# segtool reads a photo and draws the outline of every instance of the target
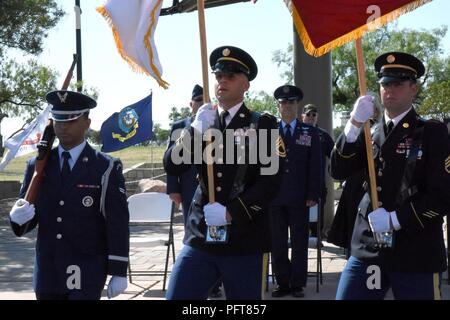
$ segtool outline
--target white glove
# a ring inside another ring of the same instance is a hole
[[[221,226],[226,225],[228,224],[226,218],[226,211],[227,213],[226,207],[217,202],[213,202],[215,203],[205,205],[203,209],[204,209],[204,213],[206,224],[209,226]]]
[[[33,204],[30,205],[29,202],[23,199],[18,199],[14,205],[10,212],[10,220],[15,223],[21,226],[31,220],[35,215],[35,209]]]
[[[361,123],[365,123],[371,117],[374,115],[374,102],[375,98],[374,97],[369,95],[365,95],[358,98],[355,103],[352,111],[350,114],[352,118],[356,121]]]
[[[191,124],[191,128],[192,127],[203,134],[210,126],[214,124],[214,122],[216,115],[216,111],[210,103],[205,103],[207,104],[202,105],[197,112],[194,120]]]
[[[371,228],[374,233],[381,233],[389,231],[393,230],[392,229],[391,218],[391,214],[383,208],[379,208],[369,213],[368,217],[369,223]]]
[[[128,283],[126,277],[116,276],[112,276],[108,284],[107,291],[107,297],[110,299],[115,297],[124,292],[127,287]]]

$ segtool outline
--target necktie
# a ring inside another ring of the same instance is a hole
[[[393,121],[389,120],[386,127],[386,136],[389,135],[389,134],[392,130],[394,126],[394,125]]]
[[[222,111],[219,116],[220,128],[222,132],[226,127],[226,123],[225,119],[229,114],[229,112],[227,111]]]
[[[63,151],[62,154],[63,160],[63,164],[61,173],[61,177],[63,184],[67,181],[71,171],[68,160],[71,158],[70,153],[66,151]]]
[[[290,143],[292,139],[291,127],[290,124],[286,124],[285,127],[285,133],[284,137],[285,135],[286,144],[290,144]]]

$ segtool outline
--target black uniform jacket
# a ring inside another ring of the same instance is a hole
[[[204,161],[200,164],[196,164],[200,184],[194,196],[188,216],[184,243],[213,253],[229,255],[244,255],[268,252],[270,247],[270,240],[268,214],[268,205],[278,190],[279,182],[278,165],[275,169],[275,174],[261,174],[261,169],[270,167],[272,165],[260,157],[259,150],[261,145],[265,145],[270,152],[275,153],[274,148],[270,148],[271,133],[278,137],[278,130],[276,118],[267,114],[260,115],[256,123],[252,123],[252,112],[243,104],[226,128],[234,137],[220,144],[218,150],[223,150],[223,155],[218,157],[217,161],[213,164],[214,179],[215,201],[225,205],[232,217],[232,221],[228,228],[229,236],[227,244],[213,244],[205,243],[206,226],[202,207],[209,202],[208,191],[207,166]],[[175,164],[171,156],[173,152],[190,152],[192,157],[198,157],[205,148],[205,143],[197,149],[192,149],[192,136],[193,130],[191,129],[189,134],[184,135],[178,142],[166,151],[164,158],[164,164],[166,172],[172,174],[178,174],[189,169],[190,164]],[[254,129],[268,129],[269,134],[265,137],[261,135],[261,132]],[[245,161],[236,161],[245,149]],[[213,128],[220,128],[217,114]],[[246,136],[254,136],[255,131],[258,141],[250,140]],[[275,162],[279,162],[278,154],[274,154]],[[234,151],[234,157],[229,157],[230,151]],[[233,164],[229,159],[234,158]]]
[[[381,263],[389,270],[404,272],[437,272],[446,270],[446,256],[442,230],[443,218],[450,210],[450,179],[449,154],[446,128],[442,123],[433,120],[425,121],[419,118],[414,109],[407,113],[386,138],[383,127],[384,119],[373,127],[372,135],[379,206],[390,212],[395,210],[402,229],[394,232],[394,244],[391,250],[377,249],[366,215],[373,210],[370,206],[365,210],[362,202],[357,215],[352,240],[352,255],[371,263]],[[363,130],[355,143],[346,143],[344,133],[339,138],[332,153],[331,170],[332,176],[336,179],[345,179],[359,170],[367,168],[367,164]],[[366,174],[367,185],[369,185]]]

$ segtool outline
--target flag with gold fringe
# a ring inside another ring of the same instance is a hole
[[[305,51],[314,56],[320,56],[343,44],[361,37],[367,32],[375,29],[424,4],[432,0],[379,0],[375,1],[371,0],[284,0],[286,4],[291,12],[297,32],[301,40],[304,45]]]
[[[163,0],[109,0],[102,6],[97,8],[97,11],[106,18],[111,27],[116,45],[119,52],[123,59],[127,61],[133,70],[147,74],[155,78],[159,85],[167,90],[169,84],[162,79],[162,68],[158,56],[154,40],[154,34],[160,13]]]

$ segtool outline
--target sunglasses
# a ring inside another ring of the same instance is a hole
[[[192,101],[198,102],[202,102],[203,101],[203,97],[198,97],[191,100],[194,100]]]
[[[288,98],[281,98],[277,100],[281,103],[286,102],[293,102],[298,100],[297,97],[290,97]]]
[[[316,117],[317,115],[317,113],[309,112],[305,114],[306,116],[311,117]]]

